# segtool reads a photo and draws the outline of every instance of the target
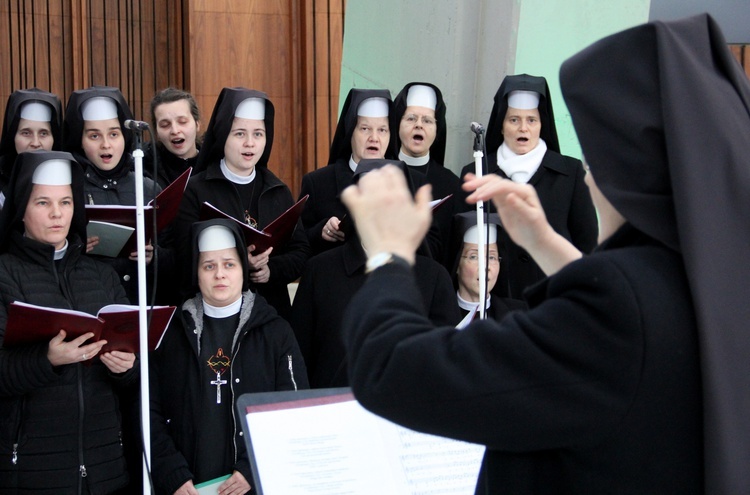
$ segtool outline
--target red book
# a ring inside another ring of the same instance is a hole
[[[261,230],[256,229],[245,223],[238,220],[223,212],[209,203],[205,201],[201,207],[200,220],[207,220],[219,218],[223,218],[232,220],[240,226],[244,233],[246,245],[254,244],[255,248],[252,254],[262,253],[270,247],[276,248],[283,245],[290,240],[309,195],[306,195],[287,210]]]
[[[193,168],[189,168],[159,193],[148,205],[144,206],[144,222],[146,229],[146,245],[151,241],[151,224],[152,212],[156,208],[156,224],[157,232],[161,232],[165,228],[176,218],[185,188]],[[85,205],[88,222],[100,222],[99,229],[107,229],[106,224],[115,224],[113,236],[118,235],[116,225],[136,229],[136,207],[132,205]],[[128,257],[130,253],[136,251],[136,233],[134,230],[115,257]],[[89,254],[98,254],[106,256],[112,256],[112,252],[96,248]],[[99,234],[103,230],[97,230]]]
[[[101,308],[96,316],[80,311],[39,306],[21,302],[12,302],[9,307],[3,345],[4,348],[41,342],[47,342],[57,335],[61,329],[66,331],[66,340],[70,341],[89,332],[94,332],[94,337],[87,342],[94,342],[103,339],[107,341],[101,352],[116,350],[135,353],[139,352],[139,306],[114,304]],[[148,334],[148,349],[153,350],[157,348],[169,324],[176,308],[172,306],[158,306],[148,310],[147,318],[151,323]]]

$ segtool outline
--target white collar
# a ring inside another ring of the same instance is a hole
[[[225,162],[225,159],[222,158],[220,162],[220,168],[225,178],[234,183],[241,184],[248,184],[252,183],[256,176],[256,169],[254,168],[252,173],[248,176],[241,176],[234,173],[228,168]]]
[[[59,250],[55,250],[54,257],[55,261],[63,259],[66,253],[67,249],[69,245],[67,240],[66,238],[64,246]]]
[[[479,302],[474,302],[468,301],[464,299],[460,296],[458,292],[456,294],[457,298],[458,306],[462,309],[466,311],[472,311],[479,306]],[[486,301],[485,309],[489,309],[491,304],[491,299],[487,296]]]
[[[538,169],[547,150],[546,142],[541,138],[538,144],[534,149],[523,155],[518,155],[511,150],[504,141],[497,151],[497,165],[513,182],[520,183],[527,183]]]
[[[351,155],[349,161],[349,166],[352,171],[352,172],[356,172],[357,166],[358,168],[358,163],[354,161],[353,156],[354,155]]]
[[[419,157],[413,157],[407,154],[402,151],[399,151],[399,160],[403,161],[409,166],[423,166],[427,164],[430,160],[430,156],[429,151],[426,155]]]
[[[218,318],[224,318],[232,316],[240,312],[241,307],[242,303],[242,295],[235,302],[223,307],[216,307],[211,305],[207,303],[203,299],[203,307],[204,315],[209,317]]]

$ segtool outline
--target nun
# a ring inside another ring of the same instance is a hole
[[[342,244],[346,236],[344,219],[348,213],[339,198],[341,191],[353,183],[353,176],[360,159],[393,159],[396,155],[389,124],[392,103],[390,92],[386,90],[354,88],[350,90],[344,103],[330,149],[328,165],[304,175],[302,179],[300,197],[310,195],[302,216],[302,221],[313,255]]]
[[[219,95],[206,131],[196,167],[184,193],[176,225],[177,245],[188,245],[190,228],[199,219],[202,203],[207,202],[233,218],[260,231],[292,206],[294,201],[289,188],[267,168],[274,140],[274,106],[265,93],[244,88],[224,88]],[[289,316],[291,305],[287,285],[298,279],[309,256],[309,247],[300,223],[286,244],[255,253],[255,245],[248,246],[247,253],[250,269],[250,282],[285,319]],[[192,270],[189,260],[183,259],[179,265],[185,279]]]
[[[479,272],[479,242],[480,233],[475,212],[465,212],[454,216],[453,227],[454,239],[453,244],[453,277],[457,300],[461,313],[462,318],[466,318],[468,314],[479,315],[479,307],[481,303],[479,281],[481,277],[486,277],[485,313],[488,318],[492,318],[499,321],[507,314],[514,309],[525,309],[526,305],[523,301],[507,298],[502,298],[491,292],[497,282],[500,270],[500,257],[497,243],[498,231],[502,229],[499,215],[490,213],[485,224],[485,231],[486,275]]]
[[[350,89],[344,104],[330,150],[328,165],[303,176],[300,197],[310,195],[301,217],[313,255],[344,243],[353,223],[347,220],[347,211],[340,199],[341,192],[352,183],[361,160],[371,160],[394,159],[396,155],[395,140],[391,138],[389,117],[393,108],[389,90],[363,89]],[[428,233],[422,253],[433,258],[441,252],[441,240],[436,225]],[[421,173],[408,171],[409,182],[417,188],[426,183],[425,177]]]
[[[450,196],[434,213],[435,222],[440,234],[440,241],[445,253],[435,253],[435,258],[442,262],[444,257],[448,255],[453,214],[466,208],[462,204],[459,210],[457,201],[464,196],[461,187],[461,181],[452,171],[444,166],[447,135],[446,106],[439,88],[433,84],[421,82],[412,82],[405,85],[401,92],[394,98],[393,109],[391,116],[391,128],[398,131],[394,136],[398,153],[398,158],[408,166],[409,170],[421,173],[432,187],[433,198],[440,199]],[[452,260],[446,259],[446,267],[450,267]]]
[[[235,417],[235,403],[241,394],[309,388],[305,366],[291,328],[261,296],[250,289],[250,267],[240,227],[228,218],[194,223],[189,250],[192,258],[192,287],[198,292],[184,303],[165,334],[161,345],[152,355],[152,447],[155,483],[159,493],[195,493],[193,485],[227,475],[231,476],[219,486],[219,493],[241,494],[250,491],[251,469],[240,422]]]
[[[0,210],[3,205],[5,197],[3,193],[10,179],[13,165],[18,154],[25,151],[42,150],[62,150],[62,106],[58,97],[51,93],[35,88],[16,90],[10,95],[6,104],[2,135],[0,139]]]
[[[291,323],[303,354],[312,388],[345,387],[349,385],[347,370],[347,357],[342,328],[343,315],[348,303],[365,282],[368,270],[366,264],[371,251],[359,240],[355,224],[343,244],[314,256],[309,260],[296,292],[293,307]],[[414,269],[424,314],[436,325],[456,325],[460,320],[459,313],[449,275],[443,266],[427,256],[418,255]],[[398,166],[412,192],[416,190],[409,181],[411,177],[405,163],[393,160],[361,159],[353,179],[356,183],[362,175],[388,164]]]
[[[521,184],[529,184],[535,187],[549,222],[557,232],[571,242],[581,251],[590,252],[597,243],[597,219],[593,204],[583,180],[584,171],[580,160],[561,154],[555,124],[551,98],[546,78],[521,74],[506,76],[496,94],[486,133],[487,171]],[[495,290],[500,296],[521,299],[525,288],[544,278],[544,273],[527,252],[501,231],[499,243],[500,253],[503,259],[500,276]],[[475,171],[473,163],[463,168],[461,178]]]
[[[133,145],[133,134],[123,126],[125,121],[134,117],[119,88],[95,86],[91,88],[73,91],[67,105],[64,126],[66,148],[83,167],[85,179],[84,189],[87,205],[117,205],[134,206],[136,202],[136,177],[133,168],[133,158],[129,151]],[[98,258],[114,266],[131,304],[138,304],[137,252],[133,252],[126,258]],[[144,176],[143,183],[144,205],[152,200],[162,189],[151,179]],[[153,287],[153,268],[151,264],[154,253],[153,243],[146,246],[147,280],[149,294]],[[160,249],[160,269],[167,269],[173,254],[168,249]],[[87,249],[91,250],[99,241],[98,236],[87,239]]]
[[[503,319],[474,322],[464,331],[432,327],[419,312],[410,266],[419,233],[427,230],[428,194],[418,192],[416,205],[394,169],[372,172],[342,196],[357,221],[359,234],[376,250],[390,253],[390,263],[381,263],[351,302],[344,323],[353,392],[361,404],[377,414],[417,430],[484,444],[487,448],[475,493],[744,494],[750,486],[750,425],[746,419],[750,397],[747,282],[750,277],[750,209],[746,143],[736,137],[750,135],[750,81],[730,51],[717,23],[707,14],[677,20],[649,22],[603,38],[565,61],[560,68],[561,88],[589,168],[585,180],[600,218],[597,249],[586,256],[548,223],[535,188],[490,174],[464,183],[470,201],[493,201],[508,233],[533,255],[549,276],[527,292],[530,310],[510,313]]]
[[[11,493],[112,493],[126,486],[128,479],[123,451],[116,389],[137,387],[138,371],[135,354],[116,351],[100,354],[104,341],[89,343],[90,333],[68,341],[63,327],[50,341],[26,346],[0,349],[0,409],[0,449],[7,462],[0,463],[0,491]],[[34,151],[19,153],[10,182],[7,203],[0,216],[0,229],[7,233],[0,247],[0,338],[4,334],[10,302],[19,301],[47,307],[78,310],[94,315],[106,304],[127,303],[127,297],[112,268],[85,255],[85,213],[83,207],[83,172],[70,153]]]

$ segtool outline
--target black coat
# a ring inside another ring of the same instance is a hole
[[[539,168],[527,183],[535,188],[548,221],[555,231],[569,241],[582,252],[589,253],[596,245],[598,234],[597,216],[587,187],[584,182],[585,173],[580,160],[560,154],[548,149],[543,158]],[[502,258],[499,278],[493,292],[503,297],[522,299],[523,290],[546,276],[527,252],[512,241],[505,231],[501,228],[498,238],[499,253]],[[508,178],[495,164],[489,168],[490,172]],[[461,176],[474,171],[474,163],[464,167]],[[484,203],[490,211],[496,211],[490,201]],[[491,155],[490,160],[496,159]]]
[[[461,189],[462,181],[450,170],[431,159],[426,166],[409,166],[409,170],[424,174],[426,182],[432,186],[432,196],[434,201],[452,194],[452,197],[433,211],[433,224],[437,227],[440,238],[440,244],[442,252],[433,257],[444,265],[447,269],[454,261],[448,258],[448,247],[450,246],[451,228],[454,214],[465,211],[467,207],[463,202],[465,195]]]
[[[122,447],[118,403],[113,386],[137,385],[138,365],[123,375],[114,375],[97,359],[90,365],[80,363],[53,367],[47,358],[48,343],[0,350],[0,485],[0,493],[46,493],[77,494],[84,481],[93,494],[108,493],[124,486],[128,481]],[[83,242],[70,243],[65,259],[53,263],[53,247],[24,237],[13,231],[7,253],[0,255],[0,331],[4,332],[7,320],[7,306],[14,301],[22,301],[38,305],[79,310],[95,315],[103,305],[128,302],[113,269],[82,254]],[[86,478],[82,478],[78,468],[85,465]]]
[[[364,272],[366,257],[360,243],[353,239],[343,245],[311,258],[300,282],[295,297],[291,321],[307,367],[311,386],[317,388],[348,386],[346,351],[344,345],[341,325],[344,312],[353,296],[362,286],[367,278]],[[454,291],[449,276],[442,266],[425,256],[418,256],[414,270],[421,299],[420,311],[437,325],[456,325],[460,319]]]
[[[421,297],[410,273],[395,263],[376,270],[350,304],[344,323],[352,388],[358,400],[369,410],[412,429],[487,445],[487,450],[477,489],[480,494],[592,494],[597,493],[626,494],[703,493],[703,445],[701,380],[695,315],[681,256],[626,224],[591,255],[569,264],[528,293],[529,311],[512,313],[501,321],[483,320],[457,333],[453,328],[436,328],[420,314]]]
[[[204,363],[199,362],[198,340],[203,327],[203,311],[201,294],[183,304],[182,309],[174,318],[160,346],[152,355],[151,367],[152,401],[152,452],[154,480],[159,491],[170,495],[193,476],[196,449],[200,447],[201,424],[208,419],[199,417],[202,385],[200,378]],[[263,299],[248,291],[244,293],[239,325],[232,350],[229,378],[233,413],[236,399],[246,393],[304,389],[308,388],[305,365],[290,327]],[[227,473],[238,469],[250,483],[252,478],[240,420],[233,415],[235,465],[227,467]]]
[[[208,202],[225,213],[244,223],[244,202],[233,183],[225,178],[217,161],[210,164],[205,171],[191,177],[185,191],[176,223],[176,241],[178,246],[190,246],[190,226],[200,219],[200,210],[203,202]],[[290,240],[283,246],[274,249],[269,259],[270,278],[268,282],[255,287],[279,313],[283,318],[288,318],[291,308],[287,285],[300,277],[311,251],[299,222]],[[255,167],[256,172],[263,182],[263,187],[258,204],[259,211],[258,226],[262,229],[293,205],[294,201],[287,186],[265,167]],[[180,264],[184,275],[184,280],[189,280],[192,269],[191,259],[183,259]]]
[[[123,170],[121,177],[109,181],[96,173],[94,165],[78,154],[77,159],[84,164],[84,172],[85,176],[84,187],[86,202],[91,205],[115,205],[134,206],[136,202],[136,190],[135,173],[129,170]],[[119,275],[120,282],[125,290],[131,304],[138,304],[138,289],[137,262],[126,257],[110,257],[96,256],[97,259],[112,266]],[[144,177],[143,191],[144,197],[144,205],[150,201],[162,190],[152,179]],[[173,265],[174,252],[170,249],[160,248],[157,240],[160,268],[164,269]],[[147,282],[150,295],[151,282],[153,278],[153,264],[148,264],[147,269]],[[145,216],[145,227],[149,229],[151,216]]]
[[[302,224],[313,255],[318,254],[334,247],[341,246],[344,242],[329,242],[322,239],[322,229],[330,217],[335,216],[352,226],[347,209],[340,200],[340,194],[347,187],[353,184],[354,172],[350,169],[348,158],[338,160],[324,167],[311,172],[303,176],[301,187],[300,198],[310,195],[301,216]],[[434,258],[442,251],[440,234],[434,221],[419,252]],[[408,170],[408,174],[411,188],[413,193],[426,182],[424,174]]]

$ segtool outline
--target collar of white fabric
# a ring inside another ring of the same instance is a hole
[[[404,162],[409,166],[423,166],[427,164],[430,160],[430,156],[429,151],[426,155],[419,157],[413,157],[404,153],[403,151],[399,151],[399,159]]]
[[[464,299],[460,296],[458,292],[456,292],[458,305],[462,310],[471,311],[478,307],[479,303],[475,302],[468,301]],[[487,296],[485,309],[489,309],[491,304],[491,298]]]
[[[225,159],[222,158],[220,162],[220,168],[222,172],[226,179],[234,183],[241,184],[248,184],[252,183],[256,176],[256,172],[255,167],[252,173],[248,176],[241,176],[234,173],[226,166]]]
[[[355,172],[358,165],[358,163],[354,161],[353,156],[354,155],[351,155],[349,161],[349,166],[353,173],[354,172]]]
[[[64,245],[61,249],[55,251],[54,255],[54,259],[55,261],[63,259],[69,246],[67,238]]]
[[[234,302],[226,306],[220,307],[213,306],[209,304],[203,299],[203,305],[204,315],[213,318],[224,318],[232,316],[240,312],[242,301],[242,295]]]
[[[497,165],[511,180],[517,183],[527,183],[539,167],[544,157],[547,150],[546,142],[542,138],[534,149],[523,155],[519,155],[512,151],[505,141],[497,150]]]

